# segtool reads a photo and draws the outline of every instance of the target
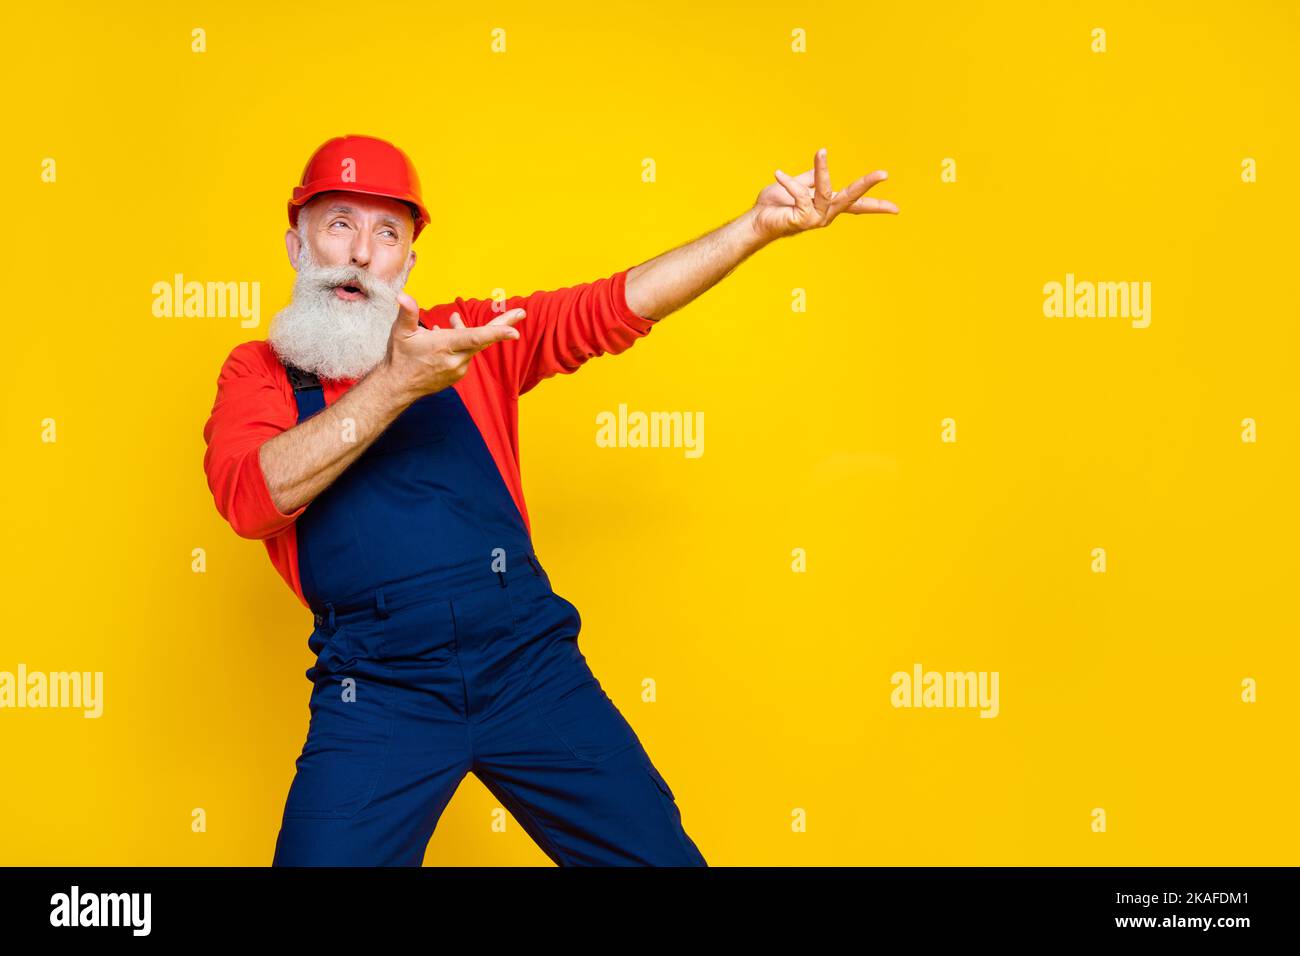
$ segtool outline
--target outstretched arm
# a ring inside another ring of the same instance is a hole
[[[816,153],[813,168],[794,178],[777,169],[775,176],[777,182],[761,191],[753,207],[733,220],[707,234],[634,267],[627,271],[625,293],[627,305],[638,315],[657,321],[692,301],[733,271],[742,261],[773,240],[829,225],[840,213],[898,213],[898,207],[890,201],[865,197],[867,190],[888,177],[884,170],[867,174],[837,193],[831,187],[825,148]]]

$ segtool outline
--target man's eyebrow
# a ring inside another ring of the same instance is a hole
[[[338,212],[350,215],[356,215],[356,210],[352,207],[342,204],[333,204],[327,210],[327,214],[331,214]],[[391,215],[384,215],[380,221],[382,223],[389,224],[400,227],[402,222],[397,218]]]

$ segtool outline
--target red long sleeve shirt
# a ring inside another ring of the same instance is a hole
[[[450,328],[449,314],[457,311],[467,327],[484,325],[505,310],[522,306],[528,313],[516,326],[521,338],[495,343],[473,357],[467,372],[454,386],[484,439],[530,535],[531,529],[522,490],[517,429],[517,398],[551,375],[572,373],[593,356],[622,353],[652,329],[654,321],[635,314],[626,304],[626,270],[593,282],[506,299],[504,308],[494,312],[492,299],[462,299],[420,310],[421,325]],[[204,428],[204,470],[218,510],[241,537],[263,540],[274,566],[306,607],[299,577],[295,522],[307,505],[286,515],[273,504],[258,457],[261,444],[297,424],[297,404],[286,372],[265,340],[245,342],[233,348],[218,376],[216,400]],[[340,398],[358,379],[322,381],[326,405]]]

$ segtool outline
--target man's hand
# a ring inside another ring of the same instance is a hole
[[[511,324],[525,317],[525,309],[511,309],[482,327],[467,328],[455,312],[451,317],[453,329],[424,329],[419,325],[417,302],[406,292],[399,293],[399,312],[391,331],[386,358],[342,396],[317,414],[261,444],[258,457],[274,506],[285,515],[305,506],[333,482],[414,400],[454,384],[467,372],[471,357],[494,342],[520,337]]]
[[[656,322],[696,298],[734,270],[746,258],[775,239],[828,225],[841,213],[898,213],[898,207],[890,201],[865,197],[867,190],[888,176],[883,170],[868,174],[837,193],[831,188],[825,148],[815,156],[814,168],[794,178],[778,170],[775,174],[779,184],[766,187],[759,195],[755,204],[740,216],[709,233],[629,269],[624,289],[627,306],[636,314]]]
[[[382,371],[392,388],[407,402],[454,385],[468,372],[470,358],[490,345],[503,340],[519,338],[519,332],[511,326],[526,315],[523,308],[510,309],[481,327],[467,328],[457,312],[450,315],[451,329],[443,329],[436,325],[430,330],[419,325],[417,303],[409,294],[403,292],[398,295],[399,312],[392,329]]]
[[[765,241],[827,226],[841,213],[898,213],[898,206],[887,200],[871,198],[864,195],[871,187],[887,178],[887,173],[882,170],[865,175],[846,188],[837,192],[832,189],[827,164],[826,151],[823,147],[815,156],[813,168],[793,178],[779,169],[775,173],[778,184],[769,185],[758,196],[753,211],[753,227],[760,239]]]

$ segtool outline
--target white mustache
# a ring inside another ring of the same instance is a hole
[[[291,302],[274,318],[268,331],[268,341],[281,360],[329,379],[359,379],[384,358],[391,329],[398,312],[397,296],[404,286],[408,269],[391,280],[384,280],[352,264],[336,266],[316,265],[304,240],[300,256]],[[364,299],[349,301],[334,295],[334,288],[350,284],[366,293]]]
[[[302,276],[303,285],[316,292],[327,292],[337,287],[349,285],[359,288],[370,298],[379,298],[390,294],[395,303],[397,290],[392,290],[390,285],[376,279],[368,273],[353,266],[310,266]]]

